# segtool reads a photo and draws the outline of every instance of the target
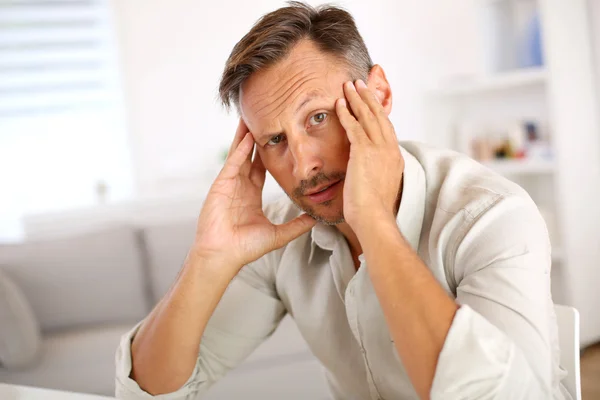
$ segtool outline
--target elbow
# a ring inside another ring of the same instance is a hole
[[[517,356],[510,362],[503,365],[471,365],[471,368],[461,370],[461,376],[454,375],[454,379],[443,384],[434,384],[429,399],[445,399],[484,398],[501,400],[505,399],[518,400],[541,399],[551,399],[552,395],[551,381],[550,377],[542,377],[534,371],[523,357]]]
[[[166,364],[162,362],[157,362],[147,358],[147,354],[132,346],[132,351],[131,355],[132,359],[130,378],[137,383],[141,390],[153,396],[163,395],[176,392],[182,388],[189,378],[183,371],[170,370],[166,371],[159,366]]]

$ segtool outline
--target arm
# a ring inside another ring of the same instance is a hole
[[[438,356],[442,348],[457,306],[446,294],[403,238],[396,224],[395,209],[404,166],[394,130],[380,101],[360,79],[355,85],[350,81],[344,85],[344,93],[355,116],[351,115],[344,100],[337,101],[336,109],[339,118],[347,133],[351,146],[344,190],[344,217],[356,235],[366,259],[370,276],[379,299],[398,353],[417,392],[421,398],[428,398]]]
[[[127,336],[116,357],[124,361],[118,365],[117,382],[123,381],[124,396],[138,395],[173,393],[184,386],[189,379],[194,379],[196,391],[208,385],[238,362],[272,332],[284,312],[279,302],[267,296],[256,295],[251,287],[235,280],[230,284],[241,268],[274,251],[311,229],[316,222],[305,214],[281,225],[273,225],[264,214],[262,207],[262,192],[266,172],[258,154],[252,161],[253,138],[241,120],[227,160],[222,170],[211,187],[199,217],[195,241],[175,283],[139,328],[132,332],[131,350]],[[209,324],[220,331],[227,340],[218,340],[219,335],[206,335]],[[225,311],[213,314],[222,297]],[[242,317],[249,311],[261,317],[254,319]],[[175,398],[185,398],[183,389]],[[201,366],[203,376],[197,376]],[[217,322],[208,324],[209,319]]]
[[[469,215],[463,216],[472,224],[468,238],[462,238],[461,247],[454,255],[456,280],[459,284],[456,302],[447,295],[418,256],[404,240],[395,221],[395,196],[400,185],[403,164],[392,126],[374,94],[363,85],[348,83],[343,87],[355,117],[350,114],[344,101],[339,101],[336,109],[350,141],[351,147],[344,194],[344,216],[358,238],[365,255],[370,275],[398,353],[420,398],[509,398],[514,399],[547,398],[551,396],[551,359],[552,305],[549,282],[550,255],[547,230],[533,202],[513,196],[513,200],[522,204],[495,205],[494,211],[477,220]]]
[[[446,293],[402,236],[392,215],[389,219],[378,219],[378,223],[371,224],[367,228],[356,233],[363,248],[368,267],[368,271],[379,300],[397,351],[417,392],[422,399],[428,398],[435,372],[437,361],[444,344],[458,306]]]
[[[131,347],[132,364],[131,379],[135,380],[142,389],[151,394],[159,394],[173,392],[182,387],[191,375],[196,363],[200,341],[208,322],[232,277],[221,272],[234,270],[209,259],[203,259],[191,251],[174,285],[142,324],[134,338]]]
[[[515,196],[498,199],[489,211],[473,218],[464,216],[471,227],[463,238],[459,238],[456,249],[449,249],[454,264],[450,267],[457,283],[456,300],[461,306],[454,320],[439,358],[430,395],[435,398],[483,397],[520,399],[543,398],[569,398],[559,381],[563,374],[559,368],[559,353],[556,323],[550,287],[551,249],[546,226],[533,201]],[[461,368],[456,368],[457,357],[461,357]]]
[[[212,292],[211,281],[205,282],[206,276],[186,276],[184,270],[193,266],[187,262],[172,288],[143,323],[124,336],[117,354],[117,397],[123,399],[147,398],[148,394],[170,393],[170,399],[187,399],[207,391],[212,384],[241,362],[274,331],[285,313],[285,309],[274,290],[271,265],[275,258],[270,255],[243,268],[229,284],[200,332],[195,331],[197,324],[197,310],[206,309],[206,303],[200,300],[193,301],[196,297],[203,298],[198,290],[205,287]],[[143,375],[152,377],[156,380],[147,382],[139,378]],[[189,348],[182,347],[185,340],[195,343]],[[186,368],[175,374],[173,368]],[[179,300],[183,306],[173,305]],[[182,291],[177,295],[173,294],[178,290]],[[142,343],[136,350],[137,342]],[[187,280],[189,284],[180,285]],[[143,333],[144,326],[147,331]]]
[[[558,388],[552,377],[556,375],[556,360],[552,360],[552,304],[550,292],[550,249],[544,223],[534,205],[525,203],[522,199],[508,199],[495,205],[493,212],[476,220],[456,251],[454,269],[458,284],[456,302],[450,299],[415,252],[404,240],[392,221],[375,224],[378,232],[369,234],[368,229],[358,235],[364,250],[370,276],[379,299],[398,353],[416,390],[421,398],[459,399],[466,398],[521,399],[553,398],[552,387]],[[377,241],[369,240],[375,236]]]

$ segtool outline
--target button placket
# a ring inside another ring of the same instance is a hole
[[[361,277],[364,273],[366,266],[363,259],[361,262],[361,267],[357,273],[349,282],[346,290],[345,297],[346,312],[351,330],[359,346],[367,374],[367,379],[372,400],[382,400],[378,390],[375,385],[371,370],[362,338],[360,334],[358,310],[356,295],[357,291],[356,287],[360,282]]]
[[[350,281],[346,289],[345,298],[345,307],[349,325],[352,332],[362,351],[364,352],[360,339],[358,330],[357,319],[357,311],[355,293],[355,276]]]

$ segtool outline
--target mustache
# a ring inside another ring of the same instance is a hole
[[[293,196],[296,198],[302,197],[307,190],[314,188],[322,184],[329,182],[339,181],[344,179],[346,174],[343,172],[335,172],[327,174],[322,172],[320,172],[308,180],[302,180],[299,186],[293,190]]]

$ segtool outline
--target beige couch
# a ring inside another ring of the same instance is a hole
[[[144,226],[123,225],[98,227],[93,230],[0,247],[0,271],[18,290],[31,311],[33,322],[22,317],[28,312],[14,309],[15,301],[6,300],[12,295],[0,285],[0,364],[3,356],[9,361],[10,354],[2,351],[2,345],[23,357],[16,363],[6,362],[0,368],[0,382],[108,395],[114,395],[114,355],[121,335],[146,316],[172,283],[186,255],[195,231],[195,219]],[[287,316],[274,335],[237,368],[213,388],[205,399],[327,399],[328,395],[319,365],[310,353],[292,321]],[[20,334],[19,330],[36,332]]]

